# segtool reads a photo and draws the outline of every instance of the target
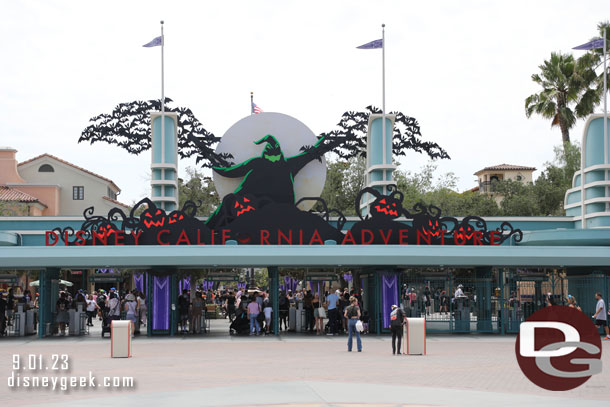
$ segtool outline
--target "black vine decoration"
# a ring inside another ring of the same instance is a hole
[[[335,151],[341,158],[347,159],[359,156],[366,157],[366,140],[368,121],[370,114],[380,114],[381,110],[373,106],[367,106],[366,111],[362,112],[349,111],[344,113],[337,125],[339,129],[330,132],[326,134],[327,137],[341,139],[342,141]],[[420,153],[425,153],[431,158],[450,159],[448,153],[436,143],[421,140],[421,133],[419,124],[415,118],[407,116],[400,112],[389,112],[395,116],[395,123],[393,131],[393,138],[392,142],[393,154],[397,156],[405,156],[408,149]]]
[[[161,104],[160,100],[135,101],[118,104],[110,114],[101,114],[90,119],[91,124],[84,129],[78,141],[83,142],[87,141],[91,144],[98,142],[103,142],[116,145],[133,154],[138,154],[151,148],[151,140],[150,111],[161,111]],[[165,97],[165,110],[177,114],[178,153],[183,158],[196,155],[198,164],[203,161],[202,166],[207,167],[214,165],[229,165],[230,154],[218,154],[214,152],[214,147],[220,139],[205,129],[189,108],[171,106],[172,99]]]
[[[309,201],[313,201],[317,203],[308,211],[311,213],[318,213],[326,222],[330,222],[330,216],[334,214],[337,216],[336,225],[337,230],[341,231],[347,221],[347,220],[343,213],[336,209],[329,209],[327,204],[325,200],[321,198],[311,197],[304,197],[295,203],[295,206],[297,206],[302,202]],[[322,212],[316,211],[317,205],[321,206]]]

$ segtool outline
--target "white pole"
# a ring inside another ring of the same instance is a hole
[[[604,26],[604,152],[605,164],[608,164],[608,106],[607,102],[608,96],[608,90],[606,70],[606,33],[608,27]],[[606,181],[608,178],[608,170],[606,167]],[[606,196],[608,196],[608,186],[606,186]],[[608,202],[606,202],[606,212],[608,209]]]
[[[162,92],[161,101],[161,145],[162,155],[161,162],[164,163],[166,162],[165,157],[165,119],[164,112],[165,114],[164,101],[164,42],[163,25],[165,21],[161,20],[161,59],[161,94]],[[166,179],[164,175],[165,169],[161,169],[162,173],[162,179]],[[165,209],[165,202],[162,203],[163,209]],[[163,191],[163,196],[165,196],[165,191]],[[162,185],[161,188],[166,189]]]
[[[385,24],[382,24],[382,144],[383,152],[382,150],[383,165],[387,165],[386,158],[386,128],[385,89]],[[386,178],[386,172],[385,167],[382,172],[383,176],[384,182]],[[383,185],[383,194],[385,195],[387,191],[385,185]]]

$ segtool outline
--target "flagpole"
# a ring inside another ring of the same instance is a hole
[[[254,114],[254,108],[253,97],[253,93],[252,91],[250,92],[251,98],[251,115]]]
[[[386,120],[385,97],[385,24],[382,24],[382,139],[383,153],[382,151],[383,164],[386,165],[386,148],[387,150],[386,141]],[[387,193],[385,185],[381,188],[383,188],[383,192],[384,196]],[[386,178],[386,171],[387,170],[383,169],[384,181]]]
[[[161,101],[161,132],[162,136],[161,138],[163,142],[162,145],[162,161],[165,162],[165,155],[164,151],[165,141],[165,120],[164,113],[165,115],[164,96],[164,38],[163,27],[164,21],[162,20],[160,21],[161,25],[161,90],[162,94]]]
[[[606,32],[608,31],[608,27],[604,27],[604,153],[606,160],[606,164],[608,164],[608,107],[607,103],[608,95],[608,90],[606,70]]]

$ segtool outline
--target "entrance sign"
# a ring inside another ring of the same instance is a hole
[[[206,278],[206,280],[213,281],[239,281],[239,276],[235,273],[215,273],[213,274],[209,274]]]
[[[277,113],[261,113],[241,120],[229,129],[213,154],[212,167],[222,202],[205,222],[196,218],[197,203],[187,201],[182,208],[167,212],[147,198],[138,202],[128,215],[118,208],[111,209],[107,217],[93,215],[93,207],[84,211],[85,221],[79,230],[57,228],[45,233],[45,246],[148,245],[223,245],[230,240],[242,245],[323,245],[328,241],[341,245],[499,245],[511,238],[519,242],[524,234],[505,221],[496,230],[488,230],[485,220],[474,215],[460,219],[442,216],[440,208],[418,204],[411,209],[403,208],[403,194],[392,185],[385,187],[383,193],[374,187],[364,188],[356,197],[354,205],[360,220],[344,231],[346,216],[329,206],[319,196],[325,181],[325,153],[355,142],[353,133],[342,135],[331,133],[317,137],[301,122],[289,116]],[[373,197],[366,216],[361,215],[360,199],[366,194]],[[315,206],[316,212],[302,210]]]

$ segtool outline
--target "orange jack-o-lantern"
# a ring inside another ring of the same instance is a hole
[[[238,217],[245,213],[257,210],[252,206],[251,201],[252,200],[245,196],[241,196],[235,195],[235,201],[231,209],[233,214]]]
[[[114,224],[110,223],[105,223],[98,228],[97,233],[101,238],[104,238],[109,236],[117,230],[116,226]]]
[[[375,200],[371,207],[371,216],[374,218],[385,218],[394,219],[399,217],[402,210],[402,206],[400,201],[390,196],[382,196]]]
[[[182,221],[184,218],[184,214],[179,211],[174,211],[170,213],[168,217],[168,224],[173,224]]]
[[[165,220],[165,213],[161,210],[154,207],[148,209],[143,212],[140,218],[144,224],[144,225],[148,230],[152,227],[160,227],[164,226]]]

